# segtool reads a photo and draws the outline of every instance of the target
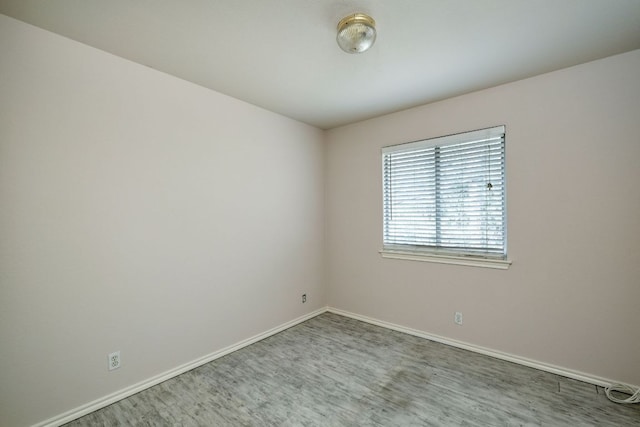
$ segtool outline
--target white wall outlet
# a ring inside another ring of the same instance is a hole
[[[108,356],[108,367],[109,371],[117,369],[121,366],[121,360],[120,351],[115,351],[117,352],[110,353]]]
[[[458,325],[462,325],[463,323],[463,314],[460,312],[455,312],[454,317],[454,322]]]
[[[302,303],[306,303],[307,298],[306,294],[303,294],[302,297]]]

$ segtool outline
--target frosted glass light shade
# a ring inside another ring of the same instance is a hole
[[[364,14],[357,13],[346,17],[341,20],[338,25],[337,42],[343,51],[350,53],[361,53],[367,50],[372,46],[376,39],[375,21],[370,17]]]

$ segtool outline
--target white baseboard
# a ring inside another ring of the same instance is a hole
[[[326,307],[317,310],[264,332],[217,351],[126,388],[44,421],[31,427],[57,427],[156,385],[212,361],[257,342],[319,315],[325,312],[329,312],[400,332],[496,358],[596,385],[604,387],[611,385],[614,381],[604,378],[552,365],[518,356],[431,334],[403,326],[383,321],[331,307]],[[639,386],[630,385],[635,389]]]
[[[98,399],[74,409],[34,425],[31,427],[57,427],[128,397],[205,364],[250,345],[312,318],[327,311],[326,307],[317,310],[247,339],[182,365],[141,382]]]
[[[499,359],[537,369],[599,386],[606,387],[614,383],[614,381],[604,378],[556,366],[518,356],[459,341],[432,334],[395,324],[383,321],[331,307],[326,311],[389,329],[434,341],[454,347],[471,351]]]

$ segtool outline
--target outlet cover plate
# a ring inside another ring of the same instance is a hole
[[[454,318],[454,322],[458,325],[462,325],[463,323],[463,316],[461,312],[455,312]]]
[[[120,368],[121,364],[120,350],[112,353],[111,352],[108,356],[108,367],[109,371],[111,371]]]

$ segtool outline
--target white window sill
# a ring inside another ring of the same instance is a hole
[[[499,269],[508,269],[512,262],[509,260],[491,259],[471,256],[458,256],[416,252],[392,250],[381,250],[379,252],[383,258],[439,263],[488,268]]]

